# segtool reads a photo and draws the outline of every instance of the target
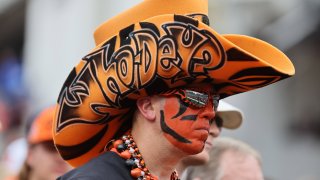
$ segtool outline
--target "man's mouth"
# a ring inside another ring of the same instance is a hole
[[[208,126],[205,125],[204,126],[200,126],[193,129],[196,130],[203,130],[208,132],[208,135],[210,130],[210,125],[206,125]]]

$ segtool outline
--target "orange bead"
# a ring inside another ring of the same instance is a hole
[[[131,176],[137,178],[141,176],[141,170],[138,168],[134,168],[136,169],[132,169],[131,172]]]
[[[127,159],[131,158],[131,153],[127,150],[126,150],[122,152],[121,151],[120,155],[122,158]]]
[[[123,144],[123,141],[119,139],[120,140],[116,140],[113,144],[114,148],[117,148],[119,144]]]

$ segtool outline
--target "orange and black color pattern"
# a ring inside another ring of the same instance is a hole
[[[73,166],[78,166],[103,152],[104,146],[110,140],[120,136],[131,127],[130,112],[136,99],[156,93],[160,93],[169,89],[181,87],[191,83],[209,83],[213,85],[218,95],[222,98],[262,87],[288,77],[294,74],[294,68],[291,62],[282,52],[266,42],[248,36],[236,35],[220,35],[204,23],[187,16],[167,14],[156,16],[124,28],[116,35],[108,39],[83,58],[80,62],[71,72],[60,92],[54,126],[54,140],[61,156]]]

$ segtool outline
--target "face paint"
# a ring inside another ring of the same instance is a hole
[[[179,89],[171,91],[161,95],[166,97],[163,110],[160,111],[160,122],[162,130],[165,136],[171,144],[183,151],[189,154],[195,154],[201,152],[204,146],[206,139],[208,138],[211,120],[213,119],[215,114],[214,110],[214,106],[216,106],[218,101],[217,97],[215,95],[213,99],[213,95],[210,91],[206,91],[210,88],[194,89]],[[214,102],[216,105],[213,105]]]

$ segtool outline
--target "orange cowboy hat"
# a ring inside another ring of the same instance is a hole
[[[289,77],[293,75],[295,71],[293,65],[286,55],[276,48],[266,42],[252,37],[240,35],[221,35],[209,26],[209,20],[207,16],[208,6],[207,0],[146,0],[102,24],[94,33],[97,46],[87,55],[78,64],[71,72],[64,84],[59,95],[53,130],[55,144],[63,159],[73,166],[79,166],[104,152],[104,147],[110,140],[120,136],[131,127],[130,115],[134,108],[135,101],[139,98],[163,92],[169,89],[181,87],[191,83],[208,83],[212,85],[221,98],[256,89]]]

